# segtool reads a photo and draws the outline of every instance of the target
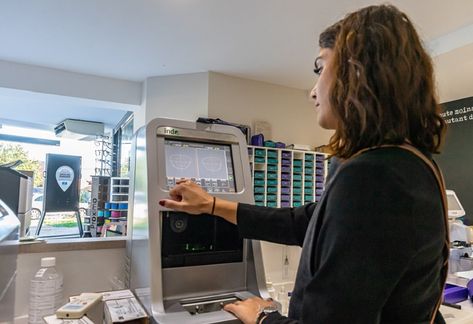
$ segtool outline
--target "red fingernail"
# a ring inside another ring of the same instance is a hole
[[[159,204],[162,206],[166,205],[165,204],[164,200],[160,200],[162,201],[159,201]]]

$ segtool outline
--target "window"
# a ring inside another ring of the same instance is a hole
[[[129,177],[130,166],[131,150],[132,143],[133,137],[133,130],[134,126],[133,119],[133,115],[129,112],[122,120],[118,125],[114,132],[113,140],[115,153],[113,156],[114,157],[113,164],[113,175],[121,177]]]
[[[0,130],[0,164],[10,163],[20,159],[23,163],[14,168],[19,171],[24,170],[33,172],[33,187],[31,201],[31,222],[29,228],[29,234],[34,236],[41,215],[44,213],[43,207],[44,201],[44,173],[46,157],[48,153],[79,156],[81,157],[79,210],[83,216],[90,200],[89,186],[88,181],[95,171],[95,145],[93,141],[83,141],[61,138],[56,138],[53,132],[3,124]],[[79,229],[76,214],[72,212],[57,212],[48,214],[41,229],[40,236],[62,236],[79,237]]]

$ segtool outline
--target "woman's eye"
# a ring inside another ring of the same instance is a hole
[[[317,75],[320,75],[322,73],[323,69],[323,67],[318,67],[314,69],[314,73]]]

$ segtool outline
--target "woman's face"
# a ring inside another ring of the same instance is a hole
[[[330,104],[330,100],[329,87],[334,77],[332,69],[333,50],[328,48],[324,48],[320,50],[319,56],[315,59],[315,69],[314,71],[319,77],[314,87],[311,92],[311,96],[314,100],[318,123],[322,128],[329,129],[335,129],[337,125],[337,122]]]

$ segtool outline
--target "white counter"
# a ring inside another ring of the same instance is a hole
[[[445,306],[441,306],[440,310],[447,324],[469,324],[473,323],[473,303],[469,300],[467,300],[457,304],[462,306],[461,311],[454,308]]]

